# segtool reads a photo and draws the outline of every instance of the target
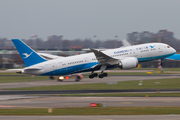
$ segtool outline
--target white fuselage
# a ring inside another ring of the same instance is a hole
[[[89,72],[87,71],[92,71],[93,67],[99,64],[99,63],[94,53],[86,53],[88,54],[84,54],[72,56],[50,60],[31,66],[29,67],[37,67],[42,69],[36,70],[27,70],[27,72],[25,67],[24,72],[26,74],[45,75],[65,75],[72,74],[80,72],[85,72],[83,71]],[[137,45],[126,47],[124,47],[102,51],[105,54],[110,57],[121,60],[128,57],[136,57],[138,60],[138,62],[144,62],[158,59],[162,59],[172,55],[176,53],[176,52],[173,48],[166,44],[162,43],[148,43],[146,44]]]

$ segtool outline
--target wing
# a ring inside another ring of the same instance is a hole
[[[95,54],[97,61],[98,59],[99,65],[100,65],[111,64],[109,65],[117,64],[119,60],[111,57],[98,50],[93,49],[89,49]]]

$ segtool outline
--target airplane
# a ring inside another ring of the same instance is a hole
[[[90,80],[91,79],[95,77],[103,78],[108,76],[108,74],[104,71],[106,70],[113,69],[118,67],[122,69],[130,69],[135,68],[137,67],[139,62],[145,62],[160,59],[165,59],[165,58],[175,54],[176,50],[168,45],[163,43],[149,43],[137,45],[130,46],[102,51],[101,51],[94,49],[89,49],[93,52],[89,53],[83,54],[66,57],[62,57],[50,60],[48,60],[39,55],[37,52],[32,49],[22,41],[18,39],[12,39],[12,41],[17,49],[26,66],[26,68],[16,72],[18,73],[36,75],[53,76],[60,75],[64,76],[65,75],[73,75],[78,74],[84,72],[92,72],[89,76]],[[101,72],[100,74],[96,73],[93,72],[98,70],[102,71]]]

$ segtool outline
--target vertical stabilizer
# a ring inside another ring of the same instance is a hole
[[[40,56],[32,49],[23,42],[21,40],[17,39],[12,39],[12,41],[17,49],[20,55],[27,67],[40,63],[46,61],[45,59]]]

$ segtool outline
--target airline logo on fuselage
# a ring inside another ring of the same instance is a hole
[[[151,48],[154,48],[156,46],[154,45],[155,46],[150,45]]]
[[[29,53],[31,54],[23,53],[23,55],[26,56],[22,58],[27,58],[34,52]]]

